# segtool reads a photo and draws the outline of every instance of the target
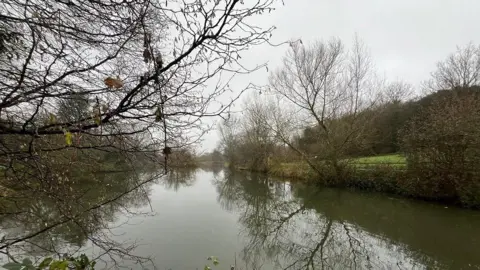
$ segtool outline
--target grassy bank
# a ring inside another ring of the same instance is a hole
[[[321,176],[305,162],[300,161],[285,163],[272,164],[269,174],[276,176],[318,183],[323,183],[328,186],[346,188],[350,188],[380,192],[401,195],[401,196],[459,205],[472,208],[480,208],[480,202],[479,189],[469,186],[468,190],[445,186],[445,180],[447,176],[434,172],[427,174],[422,173],[408,169],[405,157],[398,155],[384,155],[382,156],[362,157],[342,161],[344,168],[341,179],[335,175],[332,169],[319,163],[319,167],[324,176]]]
[[[386,155],[372,156],[355,158],[350,161],[350,165],[351,164],[357,167],[367,167],[385,166],[389,166],[401,168],[405,168],[407,164],[406,162],[406,158],[404,156],[397,154],[389,154],[391,155]]]
[[[393,170],[402,169],[406,168],[406,160],[404,156],[397,154],[391,154],[389,155],[373,156],[365,157],[361,157],[344,160],[344,162],[349,169],[354,171],[377,170],[382,167],[382,171],[389,167]],[[314,180],[319,176],[305,161],[296,161],[294,162],[272,164],[269,173],[276,176],[290,178],[305,180]]]

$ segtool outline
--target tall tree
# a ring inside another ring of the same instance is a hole
[[[283,61],[283,66],[271,74],[270,81],[270,89],[296,108],[307,120],[307,125],[314,126],[316,131],[316,139],[321,150],[312,158],[326,160],[333,168],[338,176],[342,171],[341,159],[345,157],[345,151],[354,145],[360,146],[363,142],[369,129],[368,124],[373,119],[363,111],[373,106],[378,88],[370,57],[365,46],[356,38],[351,50],[347,50],[340,40],[332,39],[327,42],[317,41],[310,45],[304,45],[300,42],[292,44]],[[303,156],[313,169],[319,171],[311,157],[293,144],[289,135],[285,133],[285,123],[279,127],[278,123],[299,116],[292,115],[285,117],[277,117],[277,132],[283,140]],[[296,120],[289,123],[295,125],[302,122]]]

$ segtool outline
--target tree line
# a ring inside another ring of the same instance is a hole
[[[389,82],[379,77],[367,48],[356,36],[350,48],[337,38],[305,44],[293,41],[283,60],[283,65],[269,75],[269,84],[262,93],[255,93],[245,100],[242,112],[224,121],[219,127],[221,138],[220,148],[226,161],[234,167],[267,172],[289,165],[294,170],[307,170],[313,179],[324,184],[343,185],[353,185],[350,180],[358,178],[366,170],[355,167],[355,158],[385,154],[400,154],[406,158],[405,169],[392,168],[394,180],[388,181],[394,188],[387,187],[395,192],[411,196],[450,200],[467,205],[480,205],[479,150],[479,112],[480,47],[470,44],[459,48],[444,60],[437,63],[437,69],[431,73],[431,78],[422,83],[423,95],[417,95],[412,85],[401,81]],[[368,183],[376,187],[381,184]]]

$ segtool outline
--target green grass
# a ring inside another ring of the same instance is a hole
[[[406,160],[404,156],[397,154],[387,154],[389,155],[369,156],[365,157],[353,158],[349,160],[350,164],[360,167],[380,165],[384,165],[399,166],[404,167],[406,164]],[[310,167],[306,162],[302,161],[292,161],[294,162],[282,163],[280,165],[281,169],[289,171],[296,170],[308,170]]]
[[[394,169],[402,170],[406,168],[406,159],[404,156],[397,154],[390,154],[388,155],[370,156],[364,157],[354,158],[347,160],[350,165],[362,171],[368,170],[373,170],[379,167],[390,167]],[[293,161],[289,162],[285,162],[273,164],[270,168],[270,173],[273,175],[290,178],[305,179],[312,179],[316,177],[316,174],[305,161]]]
[[[289,178],[300,179],[307,180],[312,178],[315,174],[311,168],[306,162],[302,161],[293,161],[295,162],[282,163],[276,164],[270,168],[270,173],[273,175]]]
[[[405,167],[406,165],[406,160],[404,156],[397,154],[390,154],[388,155],[372,156],[356,158],[352,160],[352,164],[353,164],[358,167],[365,167],[372,166],[385,165],[397,167]]]
[[[360,164],[371,164],[375,163],[380,164],[398,164],[400,163],[405,164],[406,160],[404,156],[397,154],[390,154],[388,155],[372,156],[356,158],[352,161],[355,163]]]

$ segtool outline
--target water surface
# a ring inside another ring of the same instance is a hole
[[[207,256],[217,256],[221,262],[217,269],[229,269],[229,265],[236,265],[237,269],[480,269],[480,212],[409,200],[378,194],[312,187],[283,181],[257,174],[199,170],[194,172],[176,172],[148,187],[144,193],[137,193],[127,208],[112,208],[108,221],[114,229],[100,233],[120,243],[128,244],[135,243],[136,247],[132,252],[145,257],[150,256],[158,269],[203,269]],[[69,230],[69,237],[63,237],[69,245],[91,246],[92,241],[76,241],[75,233]]]

